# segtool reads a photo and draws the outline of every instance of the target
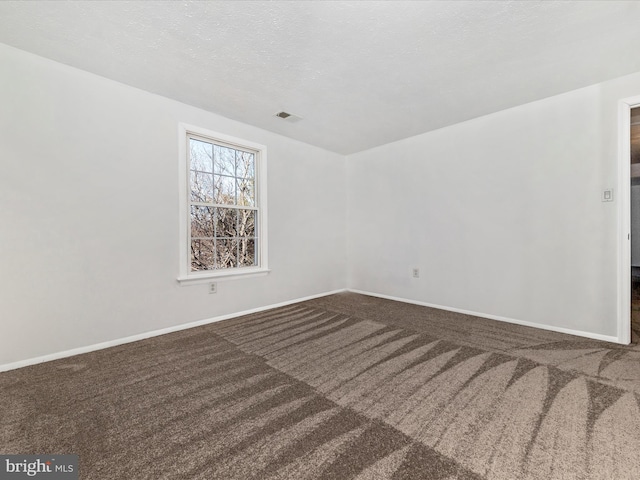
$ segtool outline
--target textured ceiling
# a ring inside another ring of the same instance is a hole
[[[640,2],[599,1],[595,2],[512,1],[390,2],[343,1],[203,2],[170,1],[106,2],[0,1],[0,42],[118,81],[343,154],[348,154],[640,70]],[[304,118],[293,124],[272,116],[282,109]]]

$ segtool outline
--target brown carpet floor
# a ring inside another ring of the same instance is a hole
[[[78,453],[82,479],[366,480],[437,479],[640,479],[640,345],[626,347],[365,296],[344,293],[95,352],[0,374],[0,453]]]

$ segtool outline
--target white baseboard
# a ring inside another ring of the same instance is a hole
[[[28,366],[81,354],[116,346],[187,329],[221,321],[228,319],[259,312],[309,300],[347,291],[346,289],[341,289],[287,301],[243,311],[219,316],[148,332],[100,343],[77,348],[6,364],[0,366],[0,372],[12,370]]]
[[[557,332],[613,343],[626,344],[617,337],[559,327],[525,321],[499,316],[477,312],[423,302],[404,298],[353,289],[346,289],[350,292],[412,304],[465,314],[519,325]]]

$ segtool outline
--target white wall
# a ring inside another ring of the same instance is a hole
[[[0,365],[19,361],[208,318],[344,288],[346,257],[345,164],[344,157],[99,77],[0,44],[0,265]],[[185,122],[268,146],[269,276],[218,282],[218,294],[209,296],[206,285],[180,287],[175,280],[178,274],[178,122]]]
[[[349,288],[526,322],[608,336],[617,336],[617,202],[601,203],[601,189],[617,186],[618,99],[640,94],[640,73],[510,109],[350,156],[347,165],[349,179],[348,212]],[[420,267],[421,278],[411,278],[411,267]]]

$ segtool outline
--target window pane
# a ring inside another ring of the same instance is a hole
[[[238,210],[237,231],[237,237],[255,237],[255,210]]]
[[[216,239],[216,258],[217,268],[230,268],[237,267],[237,259],[238,239]]]
[[[227,208],[216,208],[216,237],[233,237],[237,236],[237,220],[238,210]]]
[[[237,140],[216,140],[217,135],[203,130],[198,133],[187,133],[186,165],[181,165],[189,173],[187,199],[181,199],[181,204],[187,203],[189,219],[189,232],[187,240],[189,244],[190,266],[187,270],[193,272],[193,277],[199,277],[198,272],[254,267],[260,265],[264,259],[260,258],[261,248],[258,227],[261,220],[259,199],[258,170],[259,152]],[[188,254],[185,247],[181,255]],[[182,256],[182,266],[185,260]]]
[[[211,270],[214,269],[214,240],[193,240],[191,243],[191,271]]]
[[[213,175],[206,173],[197,172],[191,171],[190,174],[191,202],[205,202],[209,203],[213,202]]]
[[[236,176],[240,178],[252,179],[255,178],[255,154],[242,151],[237,151]]]
[[[251,238],[244,238],[239,240],[239,254],[238,265],[239,267],[256,266],[257,264],[257,259],[255,253],[255,239]]]
[[[213,172],[213,144],[208,143],[193,139],[190,139],[190,158],[191,160],[190,169],[208,172]]]
[[[215,203],[220,204],[227,204],[232,205],[236,204],[236,196],[235,198],[236,185],[235,178],[232,177],[220,176],[215,175]]]
[[[215,145],[214,153],[215,153],[215,167],[214,173],[221,175],[235,176],[235,154],[236,150],[229,148]]]
[[[191,206],[191,238],[206,237],[214,238],[214,220],[213,207]]]
[[[255,206],[255,195],[254,178],[247,179],[237,178],[237,185],[238,205],[245,206]]]

